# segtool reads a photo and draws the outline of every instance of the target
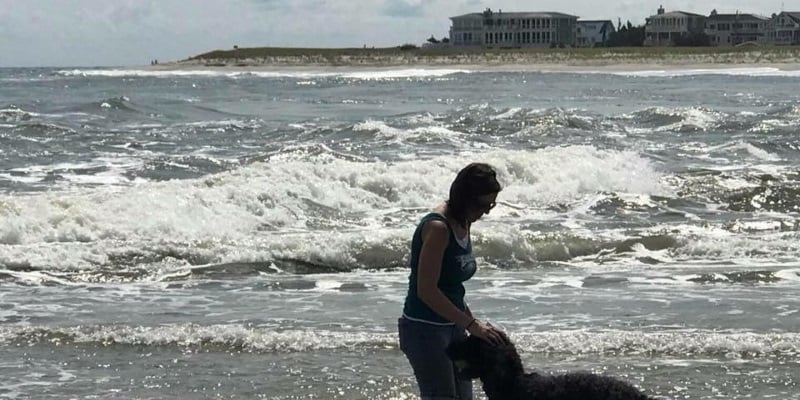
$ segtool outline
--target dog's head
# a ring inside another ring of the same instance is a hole
[[[514,346],[508,337],[502,334],[506,344],[494,346],[475,336],[470,336],[464,340],[452,343],[445,352],[455,364],[458,376],[464,379],[471,379],[480,378],[484,383],[488,380],[501,381],[520,375],[524,372],[520,358]]]

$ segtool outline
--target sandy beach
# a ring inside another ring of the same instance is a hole
[[[245,65],[210,66],[201,64],[192,64],[174,63],[145,67],[153,71],[195,71],[199,70],[236,73],[251,72],[281,72],[289,70],[296,72],[317,72],[342,73],[354,71],[394,71],[400,69],[450,70],[455,69],[476,72],[573,72],[577,73],[606,72],[676,71],[691,70],[695,71],[734,70],[758,70],[773,69],[781,71],[800,71],[800,63],[745,63],[733,64],[711,63],[642,63],[628,63],[597,65],[530,64],[511,64],[497,65],[475,64],[458,64],[448,65],[434,64],[390,65],[309,65],[295,64],[274,65],[253,63]]]
[[[237,71],[263,71],[284,70],[288,67],[294,70],[351,70],[355,68],[383,69],[410,68],[459,68],[477,71],[600,71],[608,70],[629,71],[664,69],[773,68],[784,70],[800,70],[800,47],[760,47],[751,49],[687,48],[566,49],[527,51],[497,51],[439,52],[415,51],[411,52],[354,50],[336,52],[330,51],[295,51],[293,55],[264,50],[260,57],[237,57],[237,54],[251,54],[255,53],[214,52],[179,61],[152,66],[155,70],[185,70],[202,68]]]

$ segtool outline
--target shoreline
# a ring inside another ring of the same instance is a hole
[[[791,71],[800,70],[800,47],[771,47],[746,49],[651,48],[601,48],[585,49],[521,51],[510,50],[449,52],[420,50],[408,52],[398,51],[361,51],[329,49],[325,51],[310,49],[243,49],[241,53],[224,52],[198,56],[184,60],[146,66],[147,70],[162,71],[187,71],[191,70],[243,72],[252,71],[268,72],[273,71],[347,71],[421,69],[461,69],[473,71],[502,71],[583,72],[669,70],[694,69],[725,69],[770,68]]]
[[[197,71],[214,71],[234,73],[259,72],[280,72],[284,71],[303,72],[328,72],[377,71],[420,70],[464,70],[472,72],[583,72],[587,73],[657,71],[708,70],[723,70],[774,69],[780,71],[800,71],[800,63],[782,63],[770,62],[748,63],[726,63],[696,62],[674,63],[639,62],[599,65],[588,64],[583,65],[546,63],[530,64],[515,63],[503,64],[429,64],[425,63],[411,64],[372,64],[336,65],[314,64],[282,64],[278,65],[255,63],[222,66],[216,65],[211,66],[199,64],[167,63],[151,66],[142,66],[147,71],[174,71],[178,72]]]

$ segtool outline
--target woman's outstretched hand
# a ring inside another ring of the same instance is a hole
[[[469,333],[495,346],[506,344],[509,344],[508,338],[506,334],[497,328],[488,323],[476,319],[476,320],[469,325],[467,329]]]

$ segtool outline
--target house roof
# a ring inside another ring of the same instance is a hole
[[[450,19],[454,19],[473,18],[483,18],[483,14],[481,13],[469,13],[467,14],[466,14],[450,17]]]
[[[754,14],[716,14],[708,17],[709,21],[720,21],[718,22],[726,21],[749,20],[753,20],[766,21],[770,18]]]
[[[789,23],[790,26],[800,24],[800,12],[787,12],[785,11],[778,14],[773,14],[773,21],[780,17],[788,17],[792,22]]]
[[[566,18],[575,19],[579,18],[578,16],[557,12],[500,12],[492,11],[492,18],[497,18],[501,17],[506,18]],[[452,17],[449,19],[473,18],[476,17],[484,18],[484,12],[480,13],[470,13]]]
[[[688,12],[680,11],[672,11],[662,14],[658,14],[652,15],[648,18],[653,18],[674,17],[686,16],[701,17],[706,17],[706,16],[698,14]]]

